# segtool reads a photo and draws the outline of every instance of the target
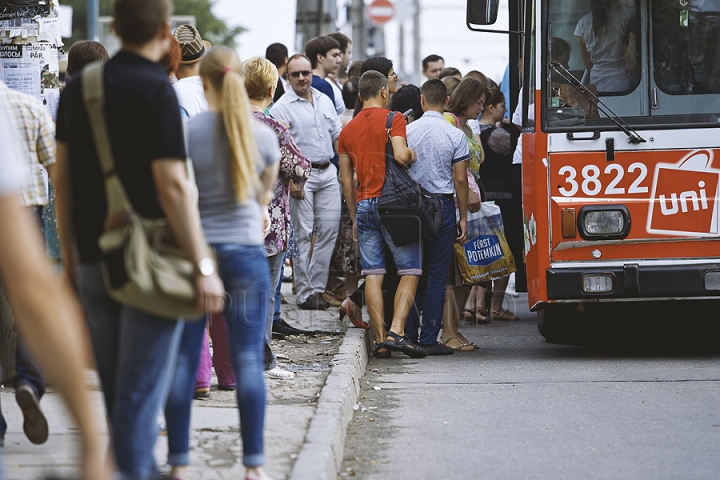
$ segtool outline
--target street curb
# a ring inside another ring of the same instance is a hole
[[[353,407],[357,402],[360,389],[360,379],[364,374],[367,363],[370,346],[370,335],[368,330],[357,328],[348,328],[338,352],[331,361],[332,369],[320,394],[315,412],[312,418],[302,447],[290,475],[290,480],[335,480],[342,463],[345,439],[348,425],[353,415]]]

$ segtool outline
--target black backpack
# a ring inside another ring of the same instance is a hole
[[[395,160],[390,134],[393,120],[396,112],[389,112],[386,123],[387,138],[386,145],[386,174],[382,192],[377,202],[379,213],[385,227],[396,246],[403,246],[438,237],[442,225],[442,201],[439,196],[430,193],[419,185],[409,174],[406,168]]]

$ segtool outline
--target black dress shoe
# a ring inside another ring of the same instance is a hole
[[[329,308],[330,304],[322,297],[322,293],[314,293],[307,297],[307,300],[299,305],[300,308],[306,310],[323,310]]]
[[[272,328],[272,332],[284,335],[303,335],[307,333],[306,331],[290,326],[283,318],[278,322],[273,322]]]

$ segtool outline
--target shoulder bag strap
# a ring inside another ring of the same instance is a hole
[[[105,102],[104,87],[104,62],[96,62],[83,70],[81,83],[82,97],[87,113],[99,161],[104,178],[107,202],[107,209],[106,218],[120,211],[132,211],[132,207],[124,188],[115,170],[115,165],[109,138],[104,109]]]
[[[394,111],[388,112],[385,128],[387,137],[386,142],[386,154],[394,157],[394,151],[392,147],[391,138],[391,134],[392,124],[394,120],[395,114],[398,112]]]

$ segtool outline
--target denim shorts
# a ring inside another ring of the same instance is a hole
[[[360,201],[357,205],[356,220],[363,275],[382,275],[386,274],[385,259],[386,249],[390,251],[397,267],[398,276],[420,276],[422,272],[422,242],[399,247],[394,245],[392,239],[382,223],[377,206],[377,198]]]

